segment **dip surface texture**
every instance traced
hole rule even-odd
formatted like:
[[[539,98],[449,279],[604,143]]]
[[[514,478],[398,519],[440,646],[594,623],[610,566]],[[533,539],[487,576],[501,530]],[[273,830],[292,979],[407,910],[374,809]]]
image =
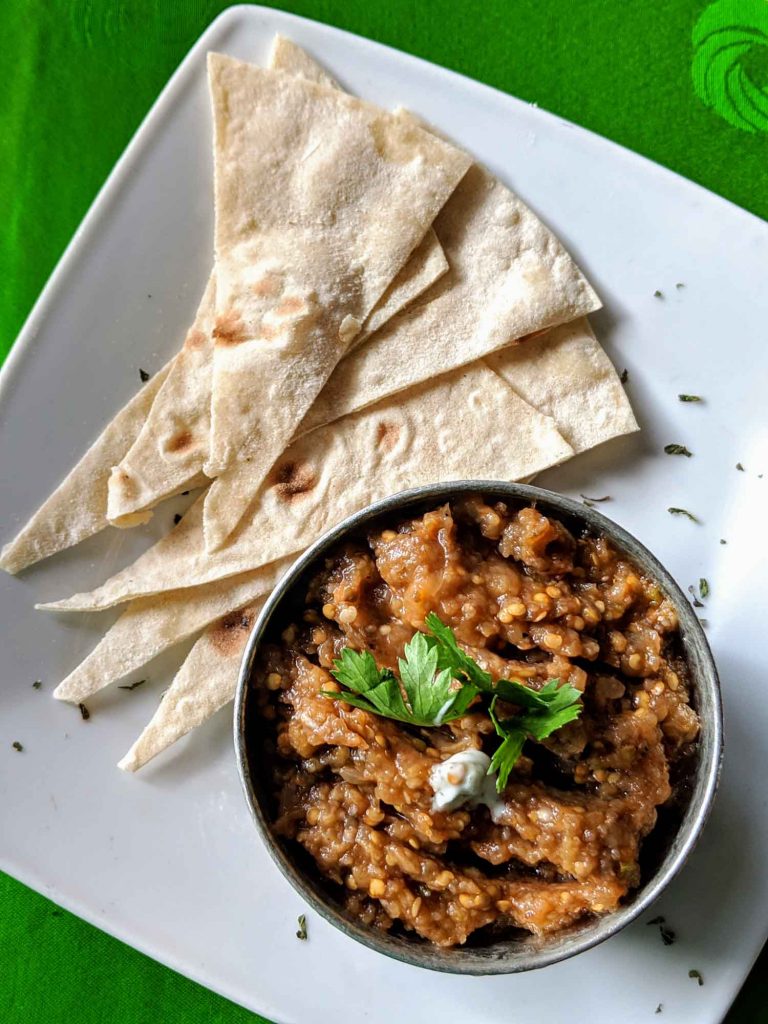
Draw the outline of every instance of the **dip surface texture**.
[[[255,678],[276,832],[301,845],[346,908],[366,924],[418,936],[441,946],[555,932],[584,917],[609,913],[641,879],[640,847],[656,824],[660,805],[672,809],[683,790],[699,727],[689,690],[674,606],[658,586],[600,535],[577,535],[533,507],[513,507],[473,497],[400,521],[337,549],[308,587],[304,612],[263,647]],[[319,694],[321,690],[340,690],[330,671],[344,647],[370,651],[379,667],[397,670],[402,651],[432,611],[453,630],[462,648],[496,679],[516,680],[537,690],[553,679],[582,691],[582,715],[541,742],[528,741],[492,811],[481,801],[440,810],[433,782],[440,777],[439,763],[461,752],[482,751],[491,757],[499,741],[485,707],[473,704],[464,716],[435,728],[414,728]]]

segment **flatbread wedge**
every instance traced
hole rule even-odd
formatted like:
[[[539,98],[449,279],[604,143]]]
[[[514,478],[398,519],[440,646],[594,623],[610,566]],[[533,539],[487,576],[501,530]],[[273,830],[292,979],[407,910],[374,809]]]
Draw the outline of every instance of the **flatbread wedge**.
[[[0,556],[0,567],[13,575],[43,559],[68,548],[110,526],[106,515],[108,483],[112,467],[121,460],[139,433],[156,396],[172,367],[172,361],[155,374],[109,423],[78,463],[11,542],[5,545]]]
[[[248,602],[264,598],[273,588],[293,559],[287,558],[249,573],[199,587],[186,588],[132,601],[90,654],[55,689],[53,695],[56,699],[77,703],[140,669],[165,650],[195,635],[215,620]]]
[[[391,320],[362,346],[350,352],[331,376],[297,431],[299,435],[431,377],[436,366],[443,372],[474,361],[527,336],[585,315],[601,306],[596,294],[558,240],[512,192],[477,164],[464,177],[433,225],[452,269],[417,301]]]
[[[212,271],[195,320],[175,361],[172,375],[155,401],[139,436],[110,479],[108,517],[117,526],[136,525],[137,513],[149,510],[172,494],[201,482],[199,475],[208,457],[213,351],[212,329],[215,298],[215,275]],[[353,345],[359,345],[400,311],[416,299],[448,270],[448,262],[431,227],[369,315]],[[277,36],[269,65],[335,88],[337,84],[298,47]]]
[[[459,150],[409,122],[331,88],[292,75],[262,69],[213,53],[208,62],[214,125],[216,224],[216,288],[210,452],[204,471],[215,479],[205,500],[205,535],[209,551],[220,547],[235,529],[249,502],[335,366],[467,170],[472,160]]]
[[[299,439],[277,461],[234,540],[219,552],[207,553],[202,530],[202,497],[192,506],[178,526],[134,562],[96,590],[41,607],[57,610],[94,610],[155,593],[209,582],[254,569],[300,550],[346,516],[380,498],[409,487],[444,480],[472,478],[506,480],[523,479],[573,456],[573,449],[560,435],[553,420],[528,405],[498,375],[480,362],[434,380]]]
[[[234,698],[239,669],[246,643],[264,600],[262,599],[228,615],[208,628],[195,643],[164,696],[150,722],[118,765],[124,771],[135,772],[182,737],[201,725]]]
[[[639,427],[624,389],[615,368],[597,340],[587,319],[581,319],[562,325],[521,345],[507,347],[486,357],[485,362],[507,382],[524,400],[555,421],[560,432],[578,454],[616,437],[637,431]]]

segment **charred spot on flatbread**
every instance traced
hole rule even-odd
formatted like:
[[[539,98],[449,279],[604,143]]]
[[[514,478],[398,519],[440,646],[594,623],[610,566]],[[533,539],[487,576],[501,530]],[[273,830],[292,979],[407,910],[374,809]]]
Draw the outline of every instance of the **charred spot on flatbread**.
[[[298,296],[288,296],[283,298],[274,310],[275,316],[288,316],[300,313],[306,310],[306,304],[304,300]]]
[[[251,290],[256,296],[265,297],[273,297],[279,294],[282,285],[280,276],[274,273],[267,273],[253,284]]]
[[[244,323],[237,312],[231,310],[217,319],[212,333],[216,346],[235,346],[247,340],[249,336]]]
[[[211,641],[216,651],[224,657],[231,657],[238,653],[244,646],[253,624],[255,617],[253,612],[247,609],[231,613],[224,617],[211,633]]]
[[[194,446],[194,438],[192,433],[188,430],[184,430],[172,437],[164,447],[167,452],[176,454],[188,451]]]
[[[201,349],[205,346],[207,338],[205,333],[197,329],[193,328],[187,334],[183,348],[192,351]]]
[[[288,502],[292,502],[313,489],[317,482],[315,471],[307,461],[289,461],[278,466],[273,475],[272,484],[280,498]]]
[[[121,467],[115,467],[112,471],[112,479],[114,483],[126,496],[130,496],[134,494],[136,489],[133,477],[125,470]]]
[[[386,452],[392,451],[395,447],[399,439],[401,431],[400,425],[396,423],[383,420],[378,423],[376,430],[376,446]]]

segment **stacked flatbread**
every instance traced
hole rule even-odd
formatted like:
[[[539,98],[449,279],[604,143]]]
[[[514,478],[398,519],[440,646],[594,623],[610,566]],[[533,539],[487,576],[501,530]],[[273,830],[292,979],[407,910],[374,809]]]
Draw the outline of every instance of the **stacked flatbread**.
[[[620,382],[585,318],[600,301],[558,240],[515,195],[467,155],[402,110],[391,114],[348,95],[301,49],[278,37],[266,70],[212,53],[208,65],[213,114],[216,218],[213,270],[181,349],[118,415],[0,557],[0,566],[13,574],[110,526],[137,527],[169,496],[204,487],[180,523],[141,557],[94,590],[42,607],[81,613],[124,604],[124,611],[94,650],[56,689],[56,698],[77,702],[134,673],[163,650],[199,635],[153,718],[119,766],[133,772],[232,699],[241,653],[260,606],[295,556],[330,526],[369,503],[406,487],[459,478],[522,480],[607,440],[638,428]]]

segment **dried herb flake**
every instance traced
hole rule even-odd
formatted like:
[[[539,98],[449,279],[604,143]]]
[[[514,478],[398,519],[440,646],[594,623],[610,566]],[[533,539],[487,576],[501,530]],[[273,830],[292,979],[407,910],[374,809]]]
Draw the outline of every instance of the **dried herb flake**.
[[[655,290],[653,294],[655,298],[663,298],[663,294],[659,289]]]
[[[699,403],[703,401],[702,397],[697,395],[689,394],[678,394],[679,401],[686,403]]]
[[[656,1008],[655,1013],[655,1014],[659,1014],[661,1013],[663,1008],[663,1004],[659,1003]]]
[[[624,384],[628,381],[629,376],[629,372],[627,368],[624,368],[621,373],[619,378],[621,383]]]
[[[148,681],[145,679],[141,679],[130,684],[119,685],[118,689],[130,691],[134,690],[142,685]]]
[[[18,752],[22,752],[24,748],[22,744],[18,741],[13,741],[12,745],[13,749],[17,751]]]
[[[586,502],[601,503],[612,500],[610,495],[599,497],[590,497],[580,493],[581,498]]]
[[[680,455],[688,457],[691,457],[693,453],[684,445],[672,443],[664,446],[664,452],[670,455]]]
[[[685,516],[686,517],[693,522],[700,523],[700,520],[692,513],[686,509],[674,507],[669,507],[667,511],[673,515]]]
[[[700,578],[699,585],[699,589],[700,595],[702,599],[706,599],[710,593],[710,589],[709,584],[706,578]]]
[[[687,589],[692,596],[693,600],[693,604],[695,608],[703,608],[704,606],[702,602],[698,598],[694,589],[693,585],[689,585]]]
[[[660,926],[659,932],[664,945],[667,946],[674,944],[676,936],[674,931],[663,926]]]
[[[660,916],[655,917],[647,922],[645,923],[650,926],[655,925],[663,925],[666,920],[664,916],[658,915]]]
[[[90,718],[90,713],[87,707],[83,703],[79,703],[78,706],[82,719],[86,721]]]
[[[178,525],[182,518],[182,514],[176,513],[173,518],[174,525]]]
[[[296,937],[301,940],[307,940],[308,936],[306,918],[304,914],[298,916],[298,923],[299,927],[296,933]]]
[[[675,286],[677,290],[682,290],[685,286],[686,285],[682,282],[677,282]]]
[[[688,973],[689,978],[696,979],[699,986],[703,986],[704,982],[703,977],[700,972],[696,969],[690,969]]]
[[[745,469],[741,463],[742,462],[737,462],[736,467],[735,467],[738,471],[745,472]]]
[[[43,683],[39,680],[35,680],[32,685],[34,689],[40,689]]]
[[[142,383],[146,383],[150,378],[150,374],[142,368],[139,368],[139,373],[140,379]]]
[[[726,540],[721,538],[719,543],[722,545],[728,544]]]

